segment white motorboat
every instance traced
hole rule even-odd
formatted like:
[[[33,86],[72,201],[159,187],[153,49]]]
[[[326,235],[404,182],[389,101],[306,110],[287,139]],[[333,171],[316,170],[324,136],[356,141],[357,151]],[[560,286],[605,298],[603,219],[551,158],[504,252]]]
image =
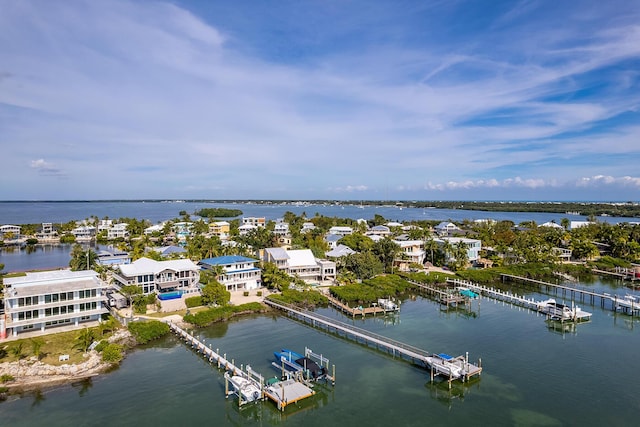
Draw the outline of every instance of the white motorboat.
[[[446,354],[440,353],[442,354],[434,354],[425,358],[426,362],[429,367],[435,371],[435,373],[456,379],[461,377],[464,375],[464,371],[463,367],[458,364],[454,363],[454,358]]]
[[[399,311],[399,305],[390,299],[380,298],[377,302],[379,306],[380,307],[384,309],[386,311]]]
[[[242,376],[236,375],[232,376],[226,375],[228,380],[234,388],[234,392],[239,395],[244,402],[252,402],[257,400],[261,398],[261,393],[260,389],[255,382],[249,379]]]
[[[571,305],[573,306],[570,307],[564,304],[557,303],[554,299],[548,299],[537,303],[538,311],[547,314],[550,318],[563,321],[568,320],[575,320],[579,321],[591,318],[591,313],[583,311],[580,307]]]

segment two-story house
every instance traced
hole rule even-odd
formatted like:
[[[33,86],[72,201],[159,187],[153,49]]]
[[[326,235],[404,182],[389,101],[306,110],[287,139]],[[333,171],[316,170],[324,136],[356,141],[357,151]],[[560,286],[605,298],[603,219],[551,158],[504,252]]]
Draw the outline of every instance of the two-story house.
[[[249,290],[257,289],[262,286],[261,273],[261,269],[255,266],[258,260],[242,256],[233,255],[231,256],[225,256],[203,259],[197,264],[204,270],[210,270],[214,271],[218,268],[220,270],[217,280],[226,287],[228,291]]]
[[[159,299],[168,299],[185,295],[199,293],[200,268],[190,260],[184,259],[157,261],[144,257],[129,264],[119,265],[118,270],[112,274],[115,284],[120,287],[130,285],[139,286],[144,294],[157,293]]]

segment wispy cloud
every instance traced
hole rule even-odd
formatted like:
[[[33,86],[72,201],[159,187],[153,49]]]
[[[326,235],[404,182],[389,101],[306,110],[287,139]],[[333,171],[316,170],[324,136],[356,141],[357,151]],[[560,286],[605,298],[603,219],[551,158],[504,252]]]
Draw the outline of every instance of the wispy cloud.
[[[38,174],[44,176],[65,177],[65,173],[60,169],[54,166],[54,164],[47,162],[43,159],[39,159],[30,161],[30,167],[37,170]]]
[[[251,15],[240,5],[231,9],[220,3],[210,4],[203,13],[199,3],[186,0],[179,6],[164,1],[139,2],[120,0],[56,3],[36,1],[2,2],[0,51],[0,145],[13,147],[2,174],[1,198],[37,198],[56,190],[62,198],[85,197],[87,176],[106,176],[122,184],[90,191],[95,198],[186,197],[229,198],[314,197],[356,193],[371,197],[393,197],[389,189],[418,198],[437,192],[514,188],[539,191],[568,189],[591,177],[580,189],[596,191],[594,176],[634,177],[640,157],[640,24],[640,5],[615,0],[612,6],[589,0],[570,2],[523,2],[486,8],[471,2],[409,2],[403,9],[391,3],[356,2],[340,5],[310,4],[304,14],[269,1]],[[23,179],[19,165],[32,161],[35,152],[42,158],[37,174],[75,177],[62,189]],[[637,187],[614,177],[616,197],[637,198]],[[55,159],[66,171],[48,163],[42,159]],[[361,14],[346,13],[353,8],[362,10]]]

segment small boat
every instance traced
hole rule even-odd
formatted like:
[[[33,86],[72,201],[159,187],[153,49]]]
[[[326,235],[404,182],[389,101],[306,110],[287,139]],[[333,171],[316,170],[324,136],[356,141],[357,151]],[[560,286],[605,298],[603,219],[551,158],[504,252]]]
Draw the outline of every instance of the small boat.
[[[302,372],[305,377],[309,379],[320,379],[325,377],[327,373],[324,367],[319,366],[315,361],[298,353],[283,348],[280,352],[273,352],[278,366],[283,365],[285,369],[291,372]]]
[[[386,311],[399,311],[399,305],[390,299],[381,298],[377,300],[378,305]]]
[[[591,317],[591,313],[583,311],[580,307],[576,306],[570,307],[564,304],[557,303],[554,299],[551,298],[537,303],[538,312],[539,311],[548,315],[550,319],[563,321],[568,320],[583,320]]]
[[[443,353],[438,354],[434,354],[425,358],[427,365],[437,373],[455,379],[462,377],[464,373],[463,367],[458,365],[453,362],[454,357]]]
[[[464,287],[458,287],[457,289],[461,295],[467,297],[471,299],[477,299],[479,295],[479,294],[475,292],[468,288]]]
[[[236,394],[238,394],[244,402],[252,402],[260,399],[261,392],[258,386],[252,381],[242,376],[237,375],[231,376],[227,375],[226,377],[232,385]]]

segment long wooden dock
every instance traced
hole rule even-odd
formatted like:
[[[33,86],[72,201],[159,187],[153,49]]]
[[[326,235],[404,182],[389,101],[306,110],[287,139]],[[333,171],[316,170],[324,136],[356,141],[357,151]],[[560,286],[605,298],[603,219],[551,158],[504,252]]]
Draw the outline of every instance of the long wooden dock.
[[[529,309],[538,312],[543,312],[544,310],[541,306],[542,301],[537,301],[532,298],[526,298],[508,291],[503,291],[495,288],[477,284],[469,281],[458,279],[447,278],[446,281],[458,287],[465,287],[480,294],[496,300],[503,301]],[[590,319],[591,313],[585,312],[576,306],[571,309],[571,316],[565,319],[560,319],[563,321],[574,321],[578,322]],[[547,313],[548,319],[553,317]]]
[[[325,329],[329,332],[364,345],[375,347],[378,350],[386,352],[424,368],[430,368],[426,358],[433,355],[427,351],[351,325],[314,313],[283,304],[272,301],[267,298],[263,302],[272,307],[281,310],[293,318],[320,329]],[[473,364],[467,362],[464,368],[464,372],[461,379],[464,381],[468,380],[472,377],[481,375],[482,369],[480,360],[477,365]]]
[[[502,281],[509,280],[515,282],[530,283],[544,288],[549,295],[551,289],[556,296],[561,292],[563,297],[567,298],[569,293],[571,300],[575,300],[577,295],[581,302],[590,304],[595,306],[597,300],[601,307],[610,309],[614,311],[620,310],[631,315],[640,314],[640,303],[630,307],[624,303],[628,300],[629,296],[621,296],[595,292],[583,289],[550,283],[534,279],[506,274],[501,274]]]

